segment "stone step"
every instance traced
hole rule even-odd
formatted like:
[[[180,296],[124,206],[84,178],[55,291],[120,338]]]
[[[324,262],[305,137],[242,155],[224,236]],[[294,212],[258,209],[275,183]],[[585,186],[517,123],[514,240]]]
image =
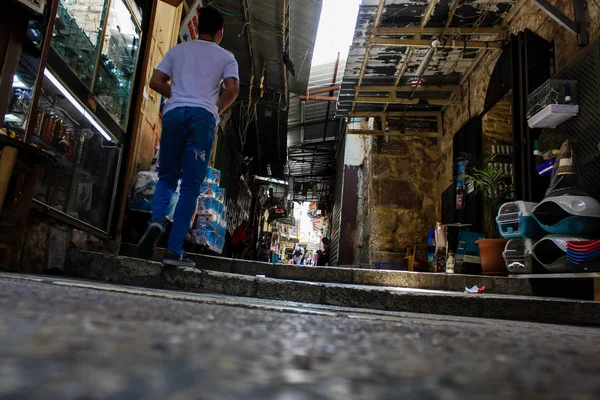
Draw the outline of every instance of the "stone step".
[[[128,257],[89,252],[80,250],[70,250],[65,267],[65,272],[74,277],[136,286],[267,299],[273,299],[296,302],[393,311],[526,321],[559,324],[591,325],[600,326],[600,302],[564,300],[534,297],[487,294],[475,295],[455,292],[391,287],[379,287],[351,284],[312,282],[261,277],[208,270],[162,268],[161,263]]]
[[[485,287],[485,293],[533,296],[532,286],[529,280],[516,279],[504,277],[491,277],[471,275],[421,273],[402,271],[381,270],[347,267],[314,267],[283,264],[276,264],[194,254],[187,255],[194,260],[200,269],[253,276],[262,275],[269,278],[303,281],[393,287],[426,289],[463,292],[465,288],[474,286]],[[137,246],[125,244],[120,249],[121,255],[135,258],[139,257]],[[164,249],[157,249],[154,256],[153,261],[161,261]]]

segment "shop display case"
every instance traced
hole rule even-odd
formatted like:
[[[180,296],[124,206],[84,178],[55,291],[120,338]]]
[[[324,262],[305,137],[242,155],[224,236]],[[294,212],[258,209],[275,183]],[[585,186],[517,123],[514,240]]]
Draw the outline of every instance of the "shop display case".
[[[137,15],[126,0],[60,0],[51,45],[79,80],[85,85],[95,99],[122,128],[126,126],[130,102],[132,84],[138,56],[141,31]]]
[[[98,229],[105,231],[109,230],[109,223],[115,189],[115,181],[121,159],[121,148],[116,141],[85,107],[79,102],[50,70],[46,68],[38,108],[38,112],[31,122],[35,124],[32,131],[31,142],[55,156],[57,160],[53,168],[48,169],[39,177],[34,199],[70,216],[80,220]]]
[[[4,119],[5,127],[19,140],[24,141],[27,125],[29,120],[30,108],[37,74],[39,69],[41,50],[41,44],[43,27],[43,23],[37,19],[33,19],[28,22],[28,27],[26,33],[26,39],[21,54],[16,72],[13,77],[13,81],[8,106]]]
[[[51,45],[65,61],[76,75],[88,89],[92,88],[94,78],[96,62],[99,50],[105,13],[105,0],[59,0],[58,9],[52,37]]]
[[[133,75],[136,67],[141,31],[139,26],[125,0],[112,0],[109,9],[105,35],[95,90],[95,95],[98,102],[102,104],[111,116],[118,122],[120,126],[124,127],[127,121]]]

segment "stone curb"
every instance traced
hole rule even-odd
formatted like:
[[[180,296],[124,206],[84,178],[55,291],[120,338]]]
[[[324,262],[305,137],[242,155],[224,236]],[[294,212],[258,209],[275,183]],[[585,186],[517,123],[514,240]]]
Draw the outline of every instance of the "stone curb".
[[[119,256],[75,250],[70,250],[64,271],[75,277],[145,287],[268,299],[346,307],[364,308],[393,311],[526,321],[559,324],[590,325],[600,326],[600,302],[545,299],[530,297],[495,295],[491,294],[473,295],[461,293],[404,291],[400,289],[333,283],[328,284],[251,276],[206,270],[202,271],[191,269],[182,270],[164,269],[160,263]]]
[[[194,254],[188,254],[197,264],[200,269],[253,276],[260,275],[271,278],[302,281],[394,287],[414,288],[463,292],[466,286],[470,287],[474,285],[486,286],[486,293],[528,296],[534,295],[529,280],[521,279],[512,279],[504,277],[492,277],[468,275],[454,275],[366,269],[345,267],[312,267],[258,262]],[[121,255],[131,257],[138,257],[137,247],[133,245],[121,245]],[[159,262],[162,258],[163,249],[157,249],[154,260]]]

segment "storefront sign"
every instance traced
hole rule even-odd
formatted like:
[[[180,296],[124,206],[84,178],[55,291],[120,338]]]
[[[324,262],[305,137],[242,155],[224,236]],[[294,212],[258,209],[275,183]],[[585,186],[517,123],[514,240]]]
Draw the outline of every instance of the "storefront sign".
[[[203,8],[203,0],[197,0],[191,8],[189,12],[184,19],[181,26],[179,34],[181,41],[186,42],[186,41],[195,40],[198,38],[198,9]]]
[[[269,209],[268,223],[270,223],[276,220],[282,219],[283,218],[287,218],[288,214],[287,215],[287,210],[283,207],[273,207]]]
[[[46,2],[46,0],[15,0],[15,1],[24,5],[30,9],[38,13],[43,14],[45,8]]]

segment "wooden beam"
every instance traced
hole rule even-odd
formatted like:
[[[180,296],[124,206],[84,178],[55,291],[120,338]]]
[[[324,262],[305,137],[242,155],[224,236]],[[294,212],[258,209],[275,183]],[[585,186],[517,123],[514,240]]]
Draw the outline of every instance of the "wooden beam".
[[[503,27],[491,27],[469,28],[446,28],[442,27],[436,28],[428,28],[415,26],[415,27],[383,28],[373,28],[369,30],[376,36],[391,35],[438,35],[442,34],[455,35],[500,35],[506,32]]]
[[[529,2],[529,0],[520,0],[517,4],[513,5],[506,17],[502,23],[503,27],[507,27],[512,20],[518,12],[525,4]]]
[[[308,94],[311,95],[322,93],[339,90],[340,89],[340,85],[331,85],[331,86],[320,88],[314,89],[310,89],[308,90]]]
[[[370,53],[372,46],[371,42],[374,38],[374,35],[370,34],[367,43],[367,49],[366,47],[364,58],[359,75],[358,86],[361,86],[363,81],[364,76],[370,55]],[[376,29],[379,25],[385,4],[385,0],[379,0],[378,6],[373,26]],[[351,111],[354,111],[356,103],[353,101]]]
[[[427,102],[431,105],[438,105],[442,106],[451,105],[458,105],[462,104],[462,100],[442,99],[427,99]]]
[[[415,98],[411,99],[407,98],[380,97],[363,96],[361,98],[360,96],[355,99],[355,103],[369,103],[392,104],[405,104],[412,105],[420,103],[422,100],[431,105],[455,105],[462,104],[462,102],[458,100],[444,99],[423,99]]]
[[[431,132],[409,131],[404,132],[398,131],[394,131],[372,130],[364,130],[358,129],[352,130],[352,129],[347,131],[347,134],[360,135],[379,136],[383,136],[387,135],[392,136],[413,136],[420,137],[439,138],[441,135],[437,132]]]
[[[405,74],[408,69],[408,66],[412,59],[414,53],[414,49],[415,48],[411,47],[408,52],[402,64],[399,63],[397,66],[397,73],[396,78],[394,82],[394,86],[398,86]],[[420,21],[419,26],[420,29],[424,29],[428,22],[439,0],[431,0],[428,5],[423,16]],[[421,39],[421,34],[415,34],[415,39]],[[389,104],[384,105],[384,111],[387,111]]]
[[[420,28],[424,28],[430,19],[437,4],[439,0],[430,0],[426,9],[420,21]]]
[[[406,47],[431,47],[431,40],[404,39],[386,38],[380,38],[376,37],[370,42],[373,46]],[[443,44],[438,48],[467,48],[471,49],[476,48],[481,48],[485,49],[489,48],[496,49],[501,49],[504,43],[492,41],[491,42],[481,41],[454,41],[452,42],[441,43]]]
[[[420,100],[418,99],[399,98],[389,97],[382,97],[360,96],[354,99],[356,103],[371,103],[394,104],[418,104]]]
[[[347,115],[352,118],[359,118],[378,117],[387,116],[388,118],[401,117],[436,117],[441,116],[441,112],[437,111],[407,111],[405,112],[401,111],[396,112],[351,112]]]
[[[399,86],[357,86],[353,89],[357,92],[394,92],[392,91],[401,92],[411,92],[415,91],[420,92],[454,92],[461,89],[459,85],[445,85],[441,86],[431,85],[426,85],[415,87],[408,85],[401,85]]]
[[[335,96],[310,96],[312,95],[307,96],[301,95],[303,96],[299,96],[302,101],[312,100],[319,101],[337,101],[338,98]]]

